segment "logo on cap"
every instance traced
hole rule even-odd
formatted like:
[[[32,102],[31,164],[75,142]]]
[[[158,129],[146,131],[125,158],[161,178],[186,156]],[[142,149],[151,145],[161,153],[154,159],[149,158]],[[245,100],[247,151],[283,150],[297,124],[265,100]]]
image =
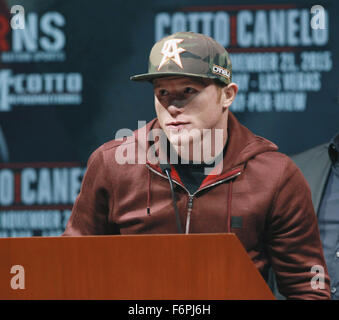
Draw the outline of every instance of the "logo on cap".
[[[229,81],[230,77],[230,71],[222,67],[215,64],[214,63],[212,70],[213,73],[220,75],[228,79]]]
[[[183,42],[184,39],[170,39],[165,42],[161,51],[163,55],[163,57],[159,65],[158,70],[159,71],[167,61],[171,60],[176,63],[179,67],[183,69],[182,62],[181,63],[180,53],[181,53],[187,50],[184,49],[179,47],[178,46],[179,43]]]

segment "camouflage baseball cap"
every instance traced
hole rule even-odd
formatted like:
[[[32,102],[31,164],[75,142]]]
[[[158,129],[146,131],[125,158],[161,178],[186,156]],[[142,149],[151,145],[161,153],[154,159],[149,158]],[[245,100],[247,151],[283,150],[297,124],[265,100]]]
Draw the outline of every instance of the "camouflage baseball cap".
[[[148,73],[133,76],[129,79],[136,81],[149,81],[155,78],[173,76],[187,76],[205,78],[217,79],[228,85],[231,82],[232,72],[232,67],[228,52],[218,43],[213,39],[205,35],[191,32],[177,32],[158,41],[153,47],[150,54]]]

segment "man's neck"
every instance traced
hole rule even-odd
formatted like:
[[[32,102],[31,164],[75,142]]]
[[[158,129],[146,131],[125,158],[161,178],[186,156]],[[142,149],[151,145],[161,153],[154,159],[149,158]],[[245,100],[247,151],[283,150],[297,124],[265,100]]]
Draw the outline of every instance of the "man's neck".
[[[213,165],[220,162],[224,157],[226,152],[227,143],[227,139],[224,144],[223,147],[218,150],[214,149],[210,154],[208,157],[200,156],[203,154],[198,152],[198,156],[194,157],[188,157],[187,158],[186,153],[179,152],[176,150],[181,149],[171,145],[168,141],[169,151],[169,155],[172,155],[171,156],[172,161],[177,163],[180,164],[208,166]]]

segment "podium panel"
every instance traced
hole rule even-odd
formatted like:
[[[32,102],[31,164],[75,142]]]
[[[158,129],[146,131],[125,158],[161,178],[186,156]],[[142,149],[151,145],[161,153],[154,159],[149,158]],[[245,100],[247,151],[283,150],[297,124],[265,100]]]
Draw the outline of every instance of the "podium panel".
[[[236,299],[274,299],[273,294],[250,259],[237,237],[233,234],[202,234],[176,235],[147,235],[56,237],[6,238],[0,239],[0,299],[66,300],[91,299],[108,300],[213,300]]]

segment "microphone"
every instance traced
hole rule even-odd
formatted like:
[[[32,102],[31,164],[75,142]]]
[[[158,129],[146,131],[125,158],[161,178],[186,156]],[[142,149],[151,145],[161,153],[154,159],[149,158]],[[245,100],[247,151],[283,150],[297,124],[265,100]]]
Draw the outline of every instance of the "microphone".
[[[171,192],[173,205],[176,217],[176,221],[178,232],[179,233],[183,233],[179,214],[177,206],[177,202],[176,197],[174,191],[173,182],[170,174],[171,172],[171,168],[170,164],[166,163],[160,163],[160,167],[163,173],[167,175],[170,185]]]
[[[161,169],[164,174],[166,174],[166,170],[169,170],[167,171],[171,172],[171,168],[170,164],[166,162],[167,163],[161,163],[159,164]]]

